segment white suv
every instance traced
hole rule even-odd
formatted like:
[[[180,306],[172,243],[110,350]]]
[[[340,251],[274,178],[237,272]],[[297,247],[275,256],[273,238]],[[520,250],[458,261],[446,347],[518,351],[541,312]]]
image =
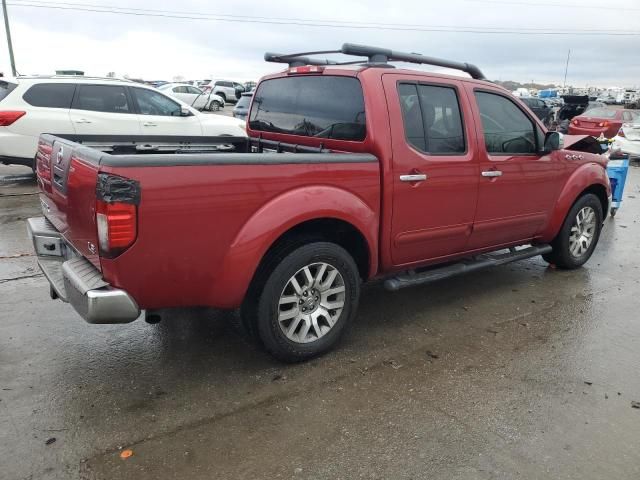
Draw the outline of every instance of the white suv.
[[[239,99],[240,95],[245,89],[240,83],[224,80],[209,80],[208,82],[201,85],[200,88],[206,92],[215,94],[223,98],[225,102],[230,102],[235,103]]]
[[[11,164],[20,164],[32,167],[37,147],[38,138],[41,133],[61,134],[190,136],[245,136],[244,123],[236,119],[217,115],[202,114],[191,107],[152,88],[129,81],[86,77],[56,76],[48,77],[32,77],[0,78],[0,163]]]

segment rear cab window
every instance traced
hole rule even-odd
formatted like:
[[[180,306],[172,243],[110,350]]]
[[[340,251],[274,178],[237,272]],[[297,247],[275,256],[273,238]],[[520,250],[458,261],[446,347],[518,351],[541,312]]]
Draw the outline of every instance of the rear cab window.
[[[270,132],[308,137],[355,141],[363,141],[366,136],[364,97],[360,81],[355,77],[320,75],[310,75],[269,79],[261,82],[254,94],[249,120],[249,128],[255,131]]]
[[[14,90],[17,86],[17,84],[5,81],[0,81],[0,102]]]
[[[23,100],[30,105],[37,107],[70,109],[75,89],[75,84],[51,83],[43,83],[33,85],[27,90],[23,96]]]

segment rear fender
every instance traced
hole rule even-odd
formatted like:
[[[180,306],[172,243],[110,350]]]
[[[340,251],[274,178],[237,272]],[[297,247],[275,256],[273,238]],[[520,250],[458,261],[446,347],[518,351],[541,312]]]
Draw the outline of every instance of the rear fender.
[[[595,185],[603,186],[606,191],[607,196],[611,195],[610,183],[605,169],[600,165],[596,163],[587,163],[576,169],[569,178],[559,196],[549,222],[544,230],[541,234],[541,241],[546,242],[552,241],[560,230],[565,219],[570,209],[582,192]],[[607,212],[603,212],[606,216]]]
[[[257,268],[268,249],[286,232],[297,225],[310,220],[326,218],[338,219],[353,225],[363,236],[368,244],[370,261],[369,268],[370,275],[376,274],[377,266],[377,257],[378,213],[360,198],[349,192],[335,187],[325,186],[309,186],[285,192],[270,201],[260,209],[245,223],[232,243],[217,274],[212,289],[213,304],[222,308],[235,308],[240,305]]]

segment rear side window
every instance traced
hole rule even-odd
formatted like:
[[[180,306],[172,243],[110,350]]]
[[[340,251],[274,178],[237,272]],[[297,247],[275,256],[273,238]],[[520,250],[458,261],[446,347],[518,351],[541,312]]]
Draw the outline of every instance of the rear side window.
[[[311,137],[358,141],[364,140],[366,133],[364,100],[360,82],[354,77],[325,76],[298,76],[267,80],[261,83],[254,95],[249,123],[251,130],[283,133]]]
[[[75,85],[71,84],[53,83],[48,84],[44,83],[34,85],[27,90],[23,96],[24,101],[33,106],[40,107],[70,109],[75,89]]]
[[[93,85],[80,85],[78,93],[73,104],[74,109],[102,112],[109,113],[131,113],[132,111],[128,101],[125,88],[121,86]]]
[[[477,102],[481,118],[484,134],[485,146],[488,153],[493,154],[532,154],[537,152],[536,135],[533,122],[529,118],[514,102],[500,95],[483,92],[475,92]]]
[[[2,101],[9,93],[15,89],[17,85],[13,83],[11,83],[4,81],[0,81],[0,101]]]
[[[442,155],[464,153],[466,149],[461,115],[457,96],[454,88],[437,86],[410,84],[399,84],[398,89],[407,141],[420,151],[434,155]]]

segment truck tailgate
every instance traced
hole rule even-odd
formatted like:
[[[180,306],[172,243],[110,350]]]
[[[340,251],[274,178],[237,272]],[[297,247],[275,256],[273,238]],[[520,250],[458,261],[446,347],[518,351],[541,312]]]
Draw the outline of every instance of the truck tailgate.
[[[99,156],[103,153],[60,138],[43,134],[40,139],[36,159],[36,169],[37,179],[40,189],[40,199],[44,215],[62,235],[68,244],[97,268],[101,269],[98,251],[98,244],[96,222],[96,185],[98,170],[98,162],[87,160]]]

